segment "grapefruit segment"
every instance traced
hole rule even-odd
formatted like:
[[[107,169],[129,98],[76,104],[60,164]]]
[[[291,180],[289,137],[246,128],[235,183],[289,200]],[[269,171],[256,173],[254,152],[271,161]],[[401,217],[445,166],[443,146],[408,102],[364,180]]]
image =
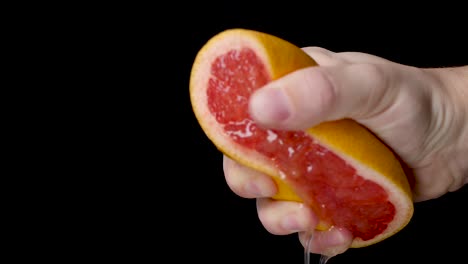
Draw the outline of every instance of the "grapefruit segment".
[[[208,41],[197,54],[192,69],[190,83],[190,97],[194,113],[201,127],[208,137],[221,152],[244,165],[260,171],[272,177],[278,186],[278,193],[272,198],[302,202],[311,207],[321,220],[316,229],[322,230],[334,226],[346,229],[352,233],[354,238],[351,247],[362,247],[378,242],[398,232],[410,221],[413,213],[413,203],[408,182],[400,164],[391,151],[364,127],[352,120],[347,119],[324,123],[304,131],[281,131],[265,129],[254,123],[248,112],[249,97],[255,91],[269,82],[301,68],[317,66],[316,62],[298,47],[280,38],[260,32],[243,29],[231,29],[220,33]]]

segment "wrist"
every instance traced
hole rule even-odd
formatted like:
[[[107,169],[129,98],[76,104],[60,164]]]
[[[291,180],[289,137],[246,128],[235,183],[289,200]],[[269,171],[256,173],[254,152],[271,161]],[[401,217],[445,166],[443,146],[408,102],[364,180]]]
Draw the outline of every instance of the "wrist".
[[[456,176],[450,190],[453,191],[468,183],[468,66],[452,67],[445,68],[425,69],[437,80],[439,91],[434,91],[435,96],[443,95],[445,103],[441,104],[446,106],[438,109],[439,115],[439,122],[445,122],[450,123],[450,133],[444,133],[447,138],[445,152],[447,159],[447,169],[451,171],[452,176]]]
[[[451,100],[458,111],[461,111],[468,115],[468,64],[467,66],[453,67],[441,68],[425,69],[430,73],[438,79],[441,87],[446,91]]]
[[[446,73],[445,74],[447,81],[447,89],[451,89],[455,99],[459,101],[460,105],[461,111],[464,111],[468,116],[468,66],[464,66],[462,67],[454,67],[445,69]]]
[[[460,129],[460,135],[458,139],[457,145],[462,146],[464,151],[468,151],[468,66],[459,67],[445,68],[441,70],[443,74],[442,79],[443,84],[448,93],[453,104],[454,115],[458,117],[457,119],[459,123]],[[468,159],[468,155],[465,155],[464,158]],[[468,160],[464,162],[468,164]]]

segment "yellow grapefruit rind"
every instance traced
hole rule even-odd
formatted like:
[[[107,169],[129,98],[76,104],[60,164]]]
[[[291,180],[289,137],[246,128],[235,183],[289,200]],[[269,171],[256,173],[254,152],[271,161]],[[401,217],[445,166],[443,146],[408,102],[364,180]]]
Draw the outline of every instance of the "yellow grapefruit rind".
[[[304,202],[303,198],[288,185],[286,180],[281,180],[279,173],[268,159],[254,151],[240,146],[233,149],[233,142],[222,130],[208,109],[206,93],[197,91],[200,89],[205,90],[210,76],[210,68],[213,61],[216,57],[223,55],[228,51],[245,47],[252,49],[266,66],[272,81],[296,70],[307,67],[318,66],[316,62],[298,47],[278,37],[260,32],[244,29],[228,29],[212,37],[199,51],[192,67],[190,82],[190,97],[195,115],[200,125],[207,136],[222,153],[242,164],[271,176],[277,184],[278,192],[274,199]],[[356,169],[358,174],[377,183],[385,189],[389,195],[389,200],[395,205],[396,214],[394,219],[383,233],[368,241],[354,239],[351,247],[355,248],[367,246],[378,242],[394,234],[407,225],[413,215],[413,203],[410,189],[407,179],[399,162],[390,150],[366,129],[354,121],[346,119],[338,121],[324,123],[309,129],[305,131],[320,144],[334,152]],[[323,230],[327,228],[327,224],[322,222],[316,229]]]

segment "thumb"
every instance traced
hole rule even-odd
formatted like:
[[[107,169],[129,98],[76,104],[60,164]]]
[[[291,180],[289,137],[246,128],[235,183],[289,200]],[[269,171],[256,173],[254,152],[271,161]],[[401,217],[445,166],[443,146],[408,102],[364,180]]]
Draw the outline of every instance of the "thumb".
[[[311,67],[295,71],[264,86],[253,94],[249,106],[249,110],[252,117],[259,124],[269,128],[289,130],[306,129],[322,122],[345,118],[362,119],[371,117],[387,109],[395,101],[397,90],[389,86],[395,86],[395,79],[398,79],[397,73],[391,65],[381,64],[346,64],[346,65]]]

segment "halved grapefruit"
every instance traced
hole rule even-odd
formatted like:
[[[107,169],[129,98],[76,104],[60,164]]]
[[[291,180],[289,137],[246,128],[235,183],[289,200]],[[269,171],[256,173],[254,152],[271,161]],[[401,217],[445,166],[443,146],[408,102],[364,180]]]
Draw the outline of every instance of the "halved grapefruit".
[[[410,220],[413,214],[413,203],[409,184],[401,165],[390,149],[364,127],[352,120],[348,119],[323,123],[305,131],[280,131],[264,129],[253,122],[248,112],[249,96],[256,90],[269,82],[301,68],[318,66],[316,62],[298,47],[287,41],[266,33],[245,29],[228,29],[211,38],[199,51],[194,62],[190,78],[190,97],[194,113],[201,127],[208,137],[221,152],[242,164],[271,176],[277,184],[278,192],[274,199],[298,201],[310,206],[319,217],[321,222],[317,228],[321,230],[334,226],[344,228],[351,232],[354,238],[351,247],[357,248],[370,245],[389,237],[401,230]]]

